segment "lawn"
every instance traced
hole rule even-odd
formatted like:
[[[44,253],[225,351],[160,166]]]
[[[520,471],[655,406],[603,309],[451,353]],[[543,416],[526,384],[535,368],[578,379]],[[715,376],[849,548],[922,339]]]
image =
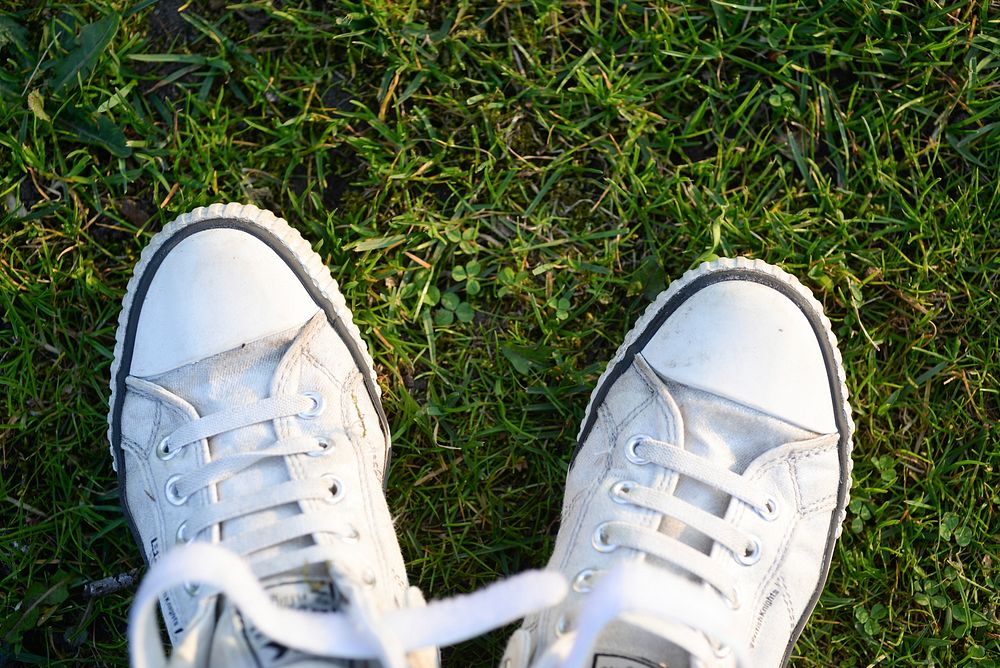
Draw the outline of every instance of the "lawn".
[[[1000,666],[1000,112],[1000,9],[995,2],[880,1],[694,2],[323,2],[319,0],[0,2],[0,665],[124,665],[129,590],[87,597],[84,584],[143,567],[121,514],[106,440],[109,370],[120,299],[142,245],[168,221],[193,207],[219,201],[251,202],[286,217],[328,262],[373,352],[396,447],[388,491],[412,581],[432,597],[464,592],[546,561],[557,527],[562,484],[589,392],[626,331],[657,292],[685,270],[716,256],[748,255],[782,265],[818,294],[841,342],[857,425],[852,501],[828,586],[794,654],[793,666]],[[444,651],[449,666],[492,666],[501,653],[507,630]]]

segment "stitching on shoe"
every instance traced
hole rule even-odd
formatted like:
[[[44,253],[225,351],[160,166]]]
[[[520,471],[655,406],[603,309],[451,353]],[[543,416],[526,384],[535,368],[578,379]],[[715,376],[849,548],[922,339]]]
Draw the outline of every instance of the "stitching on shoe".
[[[565,571],[570,563],[573,552],[573,547],[577,544],[581,528],[584,524],[583,520],[586,516],[586,511],[595,495],[587,493],[585,489],[575,495],[569,504],[565,504],[563,508],[575,508],[579,520],[574,524],[560,524],[568,528],[567,543],[570,547],[563,552],[559,564],[560,569]],[[543,621],[547,622],[547,616],[550,610],[543,610],[536,615],[539,624]],[[561,522],[565,522],[568,518],[568,513],[562,512],[560,518]],[[597,425],[597,421],[595,421],[595,432]]]
[[[637,508],[633,510],[620,510],[633,516],[638,524],[647,528],[655,528],[659,523],[659,519],[654,512]],[[617,425],[608,442],[616,445],[624,431],[620,427],[633,419],[637,415],[653,404],[653,397],[649,397],[631,412],[630,416]],[[606,464],[601,479],[607,478],[612,467],[616,446],[612,445],[605,460]],[[656,473],[654,480],[664,478],[660,473]],[[611,410],[602,405],[607,412]]]
[[[280,364],[285,367],[280,373],[275,387],[283,387],[289,383],[294,369],[298,369],[300,380],[303,354],[303,349],[295,349],[297,343],[293,341],[290,351],[292,355],[287,361],[283,359]],[[288,463],[292,479],[301,480],[305,478],[305,470],[300,457],[285,458]],[[277,420],[276,433],[279,439],[292,436],[292,430],[290,426],[294,417]],[[309,506],[308,510],[315,510]]]
[[[350,388],[346,380],[339,389],[339,414],[340,424],[346,438],[352,440],[356,440],[365,445],[367,445],[364,439],[359,438],[350,428],[351,408],[353,407],[350,398],[353,388]],[[366,468],[369,464],[367,454],[364,450],[359,450],[359,460],[365,463]]]
[[[761,581],[761,589],[773,580],[780,566],[784,561],[789,549],[791,542],[791,538],[798,523],[798,515],[796,521],[791,522],[785,530],[779,544],[779,548],[765,576]],[[793,481],[793,485],[796,485],[795,476],[787,462],[782,462],[791,477]],[[759,597],[760,591],[755,595]],[[798,491],[796,487],[796,495],[798,495]]]
[[[129,437],[123,435],[121,441],[122,449],[138,459],[142,459],[144,454],[145,446]]]
[[[292,340],[291,344],[282,357],[275,372],[275,378],[274,387],[281,388],[290,383],[290,379],[293,371],[299,367],[301,363],[300,359],[303,351],[296,338]],[[290,422],[291,418],[283,418],[275,421],[275,429],[277,438],[280,439],[292,435],[286,425]],[[302,327],[308,327],[308,323]]]
[[[310,362],[313,367],[317,371],[326,377],[335,387],[335,389],[342,391],[346,390],[346,383],[339,380],[329,372],[329,370],[325,367],[325,363],[310,351],[306,345],[298,354],[304,360]],[[362,374],[355,365],[354,372],[360,376]],[[301,359],[298,364],[304,364]]]
[[[375,512],[374,506],[380,496],[388,506],[388,501],[383,495],[381,483],[377,484],[373,494],[369,484],[370,480],[363,465],[363,453],[352,439],[350,449],[354,456],[355,464],[360,474],[358,477],[359,483],[358,493],[360,498],[373,499],[375,503],[369,502],[362,505],[365,513],[366,525],[370,527],[379,527]],[[376,566],[381,569],[390,562],[383,550],[383,541],[369,536],[358,542],[352,549],[359,551],[362,555],[366,552],[374,553]],[[359,572],[332,569],[334,573],[342,574],[349,579],[360,576]],[[405,584],[400,591],[394,592],[390,589],[385,594],[400,595],[405,596]],[[378,583],[386,582],[386,572],[379,573]],[[351,560],[345,559],[343,563],[348,564]],[[395,578],[389,578],[389,582],[395,582]],[[390,514],[390,527],[393,520]],[[370,546],[365,550],[362,546]],[[352,588],[354,583],[350,582]],[[381,588],[380,584],[375,585]]]
[[[364,417],[360,404],[361,398],[357,391],[357,382],[360,378],[360,372],[356,370],[350,372],[341,384],[340,391],[340,403],[342,427],[346,436],[356,438],[363,441],[367,441],[367,428],[364,423]]]
[[[161,399],[156,401],[160,410],[158,413],[158,422],[156,431],[153,432],[153,438],[154,444],[157,439],[156,437],[159,433],[163,423],[163,413],[169,413],[171,418],[177,419],[180,424],[192,421],[192,416],[182,409],[167,402]]]
[[[339,391],[342,397],[348,392],[348,382],[336,378],[310,348],[319,332],[317,327],[317,334],[311,334],[294,352],[295,358],[291,358],[292,363],[287,364],[278,381],[279,385],[287,383],[294,368],[301,368],[307,366],[328,381],[334,391]],[[349,439],[353,466],[362,473],[359,477],[360,485],[358,492],[360,498],[372,498],[383,493],[380,485],[374,494],[370,488],[364,452],[364,441],[360,439],[361,445],[353,439]],[[366,552],[374,552],[375,563],[381,572],[377,578],[377,583],[385,582],[387,574],[383,567],[388,560],[383,549],[382,541],[378,540],[364,541],[371,546]],[[371,505],[365,504],[366,526],[379,526]],[[349,581],[360,574],[334,568],[334,581],[343,578]],[[294,471],[301,479],[306,477],[304,461],[291,461]],[[359,379],[363,385],[364,377],[360,369],[355,366],[349,373],[349,380],[354,380],[355,387]],[[347,415],[351,406],[342,400],[340,404],[342,422],[346,433]],[[321,534],[313,539],[322,544],[337,546],[336,540],[325,534]],[[319,502],[314,502],[307,512],[320,512]],[[336,586],[342,586],[346,583],[340,582]],[[404,592],[392,592],[387,593],[399,594]]]
[[[758,470],[753,477],[754,480],[760,479],[780,466],[785,468],[791,480],[796,496],[797,511],[795,520],[789,524],[780,540],[780,546],[770,567],[761,581],[761,585],[755,595],[758,599],[763,590],[772,581],[776,583],[781,580],[781,576],[776,575],[786,558],[791,546],[791,538],[798,524],[804,519],[801,504],[801,495],[795,468],[795,453],[790,453],[787,457],[771,462],[766,466]],[[822,450],[817,453],[809,452],[804,458],[808,458],[822,453]],[[781,587],[783,594],[787,596],[786,587]],[[836,493],[825,500],[836,499]],[[791,604],[786,599],[786,604],[791,612]],[[793,619],[791,623],[794,629],[795,622]],[[738,518],[734,517],[734,521]]]
[[[154,400],[147,395],[148,399],[152,400],[155,410],[155,415],[151,431],[147,437],[146,449],[156,447],[157,438],[162,430],[164,414],[171,409],[168,405],[164,405],[164,402]],[[123,438],[124,436],[124,426],[123,428]]]
[[[790,452],[786,457],[797,463],[798,461],[820,456],[829,452],[837,450],[837,442],[830,443],[831,444],[805,451],[798,451]]]
[[[795,466],[795,459],[791,457],[786,458],[784,463],[788,467],[795,495],[797,514],[801,516],[801,508],[803,504],[801,489],[799,485],[797,473],[797,466]]]
[[[129,395],[132,395],[139,399],[144,399],[152,403],[155,409],[155,416],[153,426],[147,438],[155,441],[162,422],[161,414],[164,409],[171,408],[171,405],[162,398],[150,392],[144,387],[137,387],[133,385],[129,385],[125,387],[125,404],[123,404],[123,413],[128,402]],[[123,421],[121,432],[122,439],[125,440],[125,426]],[[127,408],[133,408],[131,405]]]
[[[144,381],[160,389],[164,395],[153,392],[141,385],[129,385],[125,388],[127,400],[129,394],[133,394],[151,401],[156,406],[156,422],[149,436],[153,442],[158,441],[157,437],[160,432],[163,422],[163,413],[167,412],[180,423],[188,422],[194,419],[191,414],[182,407],[169,401],[167,396],[175,396],[173,393],[148,381]],[[125,429],[123,425],[122,430],[123,438]]]
[[[653,397],[648,397],[636,406],[619,421],[615,426],[615,439],[611,442],[614,443],[618,441],[617,436],[621,434],[623,426],[631,422],[647,408],[653,403]],[[606,411],[611,411],[603,406],[601,407]]]
[[[793,485],[795,491],[796,499],[797,513],[800,518],[804,518],[806,514],[814,510],[816,506],[822,500],[809,504],[805,504],[802,497],[802,491],[798,479],[799,464],[806,460],[828,454],[836,449],[836,444],[829,446],[825,446],[821,448],[805,452],[793,452],[786,458],[789,464],[792,468],[791,472]],[[832,497],[836,499],[836,492]]]
[[[661,396],[661,392],[664,392],[677,404],[665,382],[657,384],[641,371],[633,358],[629,371],[635,374],[646,387],[650,394],[648,402],[658,405],[668,427],[668,440],[672,442],[678,441],[682,434],[678,434],[676,417]],[[637,353],[636,357],[640,357],[642,353]],[[648,364],[643,357],[644,363]]]
[[[832,510],[836,507],[837,495],[835,493],[824,497],[800,509],[799,512],[800,517],[805,518],[810,515],[820,512],[828,512]]]
[[[670,389],[664,384],[658,384],[639,369],[634,359],[629,371],[635,374],[646,387],[649,393],[648,399],[642,406],[642,410],[646,409],[648,404],[659,410],[660,415],[667,426],[666,441],[676,444],[684,450],[683,433],[678,431],[677,417],[671,409],[669,405],[662,395],[664,393],[674,402]],[[657,473],[654,479],[659,486],[673,494],[680,477],[675,471],[664,470]],[[648,526],[652,527],[658,525],[655,515],[651,513],[651,517]]]
[[[576,510],[578,519],[574,524],[570,525],[566,543],[571,547],[563,553],[559,566],[564,571],[572,559],[573,547],[578,543],[582,528],[585,524],[585,518],[589,515],[589,510],[597,496],[585,488],[573,498],[576,499],[583,498]],[[606,443],[614,443],[616,439],[614,425],[608,417],[608,408],[602,403],[599,407],[594,427],[587,441],[591,441],[601,428],[607,431]],[[606,476],[610,469],[614,452],[610,451],[594,462],[595,465],[601,465],[603,459],[602,474]],[[539,616],[540,621],[547,621],[548,611],[543,611]]]
[[[617,442],[621,425],[612,420],[611,413],[606,404],[602,404],[598,409],[598,416],[604,420],[607,433],[605,442],[612,444],[608,454],[613,456],[614,445],[613,444]],[[605,468],[605,473],[610,467],[610,462]]]
[[[787,584],[782,576],[778,576],[775,581],[775,583],[781,593],[782,598],[785,604],[790,627],[794,628],[796,621],[793,614],[793,603],[790,596]]]
[[[128,475],[137,477],[142,487],[141,494],[145,494],[151,490],[154,496],[152,506],[155,512],[152,513],[155,523],[155,531],[154,536],[166,544],[167,538],[165,528],[165,523],[151,467],[142,451],[143,445],[122,435],[121,440],[122,449],[131,451],[134,456],[131,464],[133,468]],[[151,564],[152,560],[147,551],[148,538],[143,535],[142,550],[147,562]]]

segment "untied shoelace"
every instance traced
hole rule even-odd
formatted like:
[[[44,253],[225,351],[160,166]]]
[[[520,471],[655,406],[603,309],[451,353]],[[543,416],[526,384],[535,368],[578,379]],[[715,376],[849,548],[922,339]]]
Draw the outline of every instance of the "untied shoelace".
[[[130,656],[133,666],[149,667],[167,665],[154,614],[158,595],[182,584],[193,593],[198,585],[210,588],[203,595],[224,594],[260,631],[275,641],[311,655],[351,659],[376,658],[387,668],[401,668],[406,665],[406,652],[426,647],[453,644],[515,620],[531,612],[557,603],[565,595],[566,583],[557,573],[530,572],[472,595],[436,602],[427,608],[416,588],[410,588],[407,607],[382,613],[375,610],[360,587],[353,591],[346,613],[321,613],[285,608],[274,603],[260,582],[262,578],[319,563],[336,562],[337,552],[327,544],[296,547],[264,560],[255,557],[256,552],[302,537],[327,532],[348,541],[358,539],[357,530],[331,513],[300,514],[277,523],[224,538],[216,545],[194,540],[204,531],[225,521],[273,507],[309,499],[336,499],[343,488],[332,490],[330,477],[293,480],[207,505],[182,523],[177,532],[178,545],[156,562],[142,582],[130,613],[129,638]],[[157,456],[166,461],[183,454],[183,449],[203,440],[250,425],[297,415],[308,420],[323,411],[323,397],[315,392],[271,397],[194,419],[172,432],[156,446]],[[257,451],[223,455],[192,470],[169,477],[164,492],[169,502],[182,507],[194,493],[225,480],[267,459],[302,454],[322,456],[336,446],[324,438],[298,436],[279,440]]]
[[[332,516],[309,514],[223,540],[222,545],[192,544],[175,548],[153,567],[140,589],[130,617],[130,651],[134,665],[160,665],[164,660],[152,612],[158,595],[172,587],[197,581],[227,595],[263,632],[282,644],[316,655],[349,658],[379,658],[387,668],[405,666],[405,653],[422,647],[454,644],[561,602],[567,590],[563,576],[553,572],[530,571],[471,595],[377,615],[359,599],[351,614],[317,613],[281,608],[272,603],[258,579],[306,565],[333,560],[336,554],[327,546],[316,545],[287,551],[265,561],[253,562],[252,553],[300,537],[326,531],[349,541],[357,532]],[[708,613],[698,620],[697,606],[683,605],[683,621],[663,596],[650,597],[651,583],[663,580],[662,574],[645,565],[632,564],[603,578],[583,613],[571,647],[568,638],[551,646],[546,658],[563,657],[558,665],[581,665],[601,628],[620,616],[635,615],[674,621],[716,637],[731,635],[712,621],[719,617]],[[157,445],[161,458],[173,458],[186,445],[241,427],[295,415],[310,417],[322,407],[320,395],[304,394],[273,397],[190,421]],[[639,465],[653,463],[706,482],[766,513],[773,501],[754,490],[739,475],[717,467],[669,444],[643,437],[629,444],[630,461]],[[180,506],[196,491],[222,481],[267,458],[303,454],[322,454],[331,444],[313,436],[282,439],[261,451],[229,455],[167,480],[167,497]],[[222,500],[200,511],[197,518],[181,523],[177,540],[186,543],[210,526],[266,508],[306,499],[331,497],[330,482],[321,478],[285,482],[263,493]],[[671,538],[621,521],[602,523],[595,533],[595,547],[628,547],[666,559],[725,593],[721,579],[698,560],[708,557]],[[744,536],[722,520],[666,494],[627,481],[616,485],[615,491],[625,502],[679,518],[735,552],[753,549]],[[670,587],[696,586],[685,581]]]

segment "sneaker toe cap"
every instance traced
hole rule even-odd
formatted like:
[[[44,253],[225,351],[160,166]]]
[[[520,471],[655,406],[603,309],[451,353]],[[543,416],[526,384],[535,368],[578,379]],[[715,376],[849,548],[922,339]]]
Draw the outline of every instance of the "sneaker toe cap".
[[[748,280],[727,280],[710,284],[696,292],[677,307],[643,348],[641,353],[662,377],[725,397],[818,433],[837,432],[831,384],[835,382],[833,360],[825,360],[819,337],[825,336],[825,330],[815,328],[803,309],[809,310],[814,319],[820,317],[817,309],[808,304],[799,305],[788,296],[767,285]]]
[[[237,347],[245,343],[304,324],[319,310],[296,274],[274,249],[255,235],[239,228],[220,227],[203,230],[187,235],[165,253],[153,273],[147,289],[141,300],[130,373],[142,377],[155,375]]]

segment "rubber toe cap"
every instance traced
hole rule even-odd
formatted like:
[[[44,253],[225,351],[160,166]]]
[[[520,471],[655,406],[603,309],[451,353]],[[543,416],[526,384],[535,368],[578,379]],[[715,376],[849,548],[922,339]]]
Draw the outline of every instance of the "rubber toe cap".
[[[130,374],[141,377],[155,375],[237,347],[243,344],[305,323],[320,309],[284,260],[260,238],[239,229],[222,227],[198,231],[186,237],[170,250],[158,266],[141,303]]]
[[[692,295],[671,314],[641,352],[659,374],[669,379],[716,394],[762,411],[798,426],[820,433],[837,432],[831,387],[833,371],[828,372],[817,333],[800,307],[787,296],[768,286],[748,280],[727,280],[710,284]]]

